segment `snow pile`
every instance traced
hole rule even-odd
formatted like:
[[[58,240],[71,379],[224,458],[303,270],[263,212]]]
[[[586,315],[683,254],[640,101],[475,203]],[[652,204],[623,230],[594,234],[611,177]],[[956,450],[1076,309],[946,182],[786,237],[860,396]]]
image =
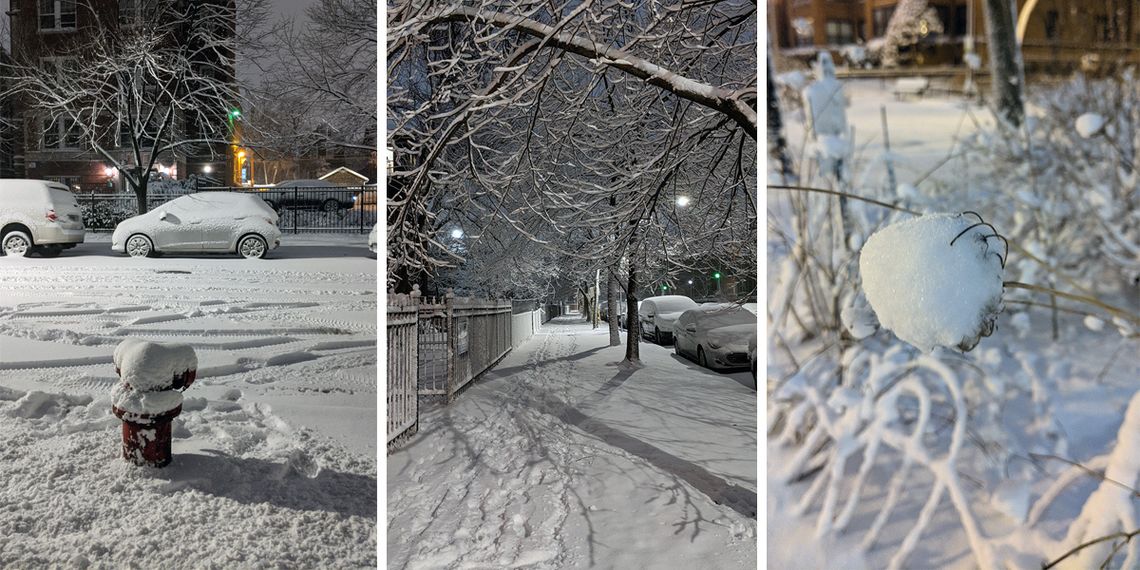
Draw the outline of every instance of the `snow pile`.
[[[1140,527],[1140,515],[1136,509],[1137,500],[1132,490],[1140,486],[1140,391],[1132,397],[1119,432],[1117,444],[1109,457],[1104,480],[1086,502],[1079,516],[1070,527],[1065,543],[1071,545],[1081,544],[1119,532],[1129,532]],[[1106,567],[1116,551],[1111,541],[1103,541],[1084,549],[1075,557],[1074,566],[1082,568]],[[1121,568],[1140,568],[1140,541],[1133,539],[1124,550],[1127,558]]]
[[[862,249],[860,263],[864,291],[882,326],[893,331],[899,338],[926,352],[937,346],[954,347],[968,352],[984,337],[992,333],[996,316],[1002,309],[1002,281],[1005,250],[991,227],[980,223],[970,214],[931,214],[887,226],[872,235]]]
[[[117,346],[113,355],[113,361],[116,368],[120,373],[122,381],[136,390],[145,392],[165,389],[171,386],[173,377],[197,368],[197,358],[194,350],[191,346],[183,344],[167,344],[150,342],[135,338],[128,338]]]
[[[1089,138],[1101,132],[1106,123],[1106,119],[1102,116],[1096,113],[1086,113],[1079,116],[1075,122],[1075,127],[1079,135],[1083,138]]]

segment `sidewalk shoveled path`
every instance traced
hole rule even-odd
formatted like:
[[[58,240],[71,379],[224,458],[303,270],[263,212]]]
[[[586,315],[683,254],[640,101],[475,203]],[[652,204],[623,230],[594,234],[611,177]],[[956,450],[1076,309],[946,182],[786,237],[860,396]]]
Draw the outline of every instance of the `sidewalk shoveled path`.
[[[387,458],[387,557],[390,568],[756,568],[756,519],[757,399],[749,372],[724,374],[708,371],[674,354],[671,348],[642,343],[640,369],[621,366],[625,346],[608,347],[608,329],[592,329],[575,314],[551,321],[449,405],[421,411],[420,432],[403,449]]]

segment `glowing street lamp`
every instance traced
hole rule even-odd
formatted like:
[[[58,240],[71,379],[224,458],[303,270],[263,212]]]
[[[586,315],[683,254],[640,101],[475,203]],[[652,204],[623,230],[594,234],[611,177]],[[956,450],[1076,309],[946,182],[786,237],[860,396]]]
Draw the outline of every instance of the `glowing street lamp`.
[[[691,200],[688,196],[678,196],[676,199],[676,205],[679,207],[685,207],[690,204]]]
[[[206,174],[208,174],[212,173],[213,169],[211,165],[207,164],[202,167],[202,172]]]
[[[455,239],[459,239],[463,237],[464,236],[464,232],[460,228],[456,228],[451,231],[451,237]]]
[[[104,174],[109,178],[114,177],[117,171],[115,167],[111,166],[108,166],[104,168]]]

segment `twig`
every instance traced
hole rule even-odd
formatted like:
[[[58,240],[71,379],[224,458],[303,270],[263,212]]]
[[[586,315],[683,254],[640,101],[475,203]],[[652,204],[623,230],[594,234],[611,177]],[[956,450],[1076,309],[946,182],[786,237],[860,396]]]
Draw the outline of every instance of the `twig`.
[[[1140,316],[1135,315],[1125,310],[1105,303],[1089,296],[1079,295],[1059,291],[1050,288],[1013,281],[1005,281],[1002,285],[1009,288],[1024,289],[1049,294],[1055,296],[1089,304],[1096,306],[1112,314],[1133,322],[1140,325]]]
[[[1085,471],[1090,475],[1094,477],[1121,487],[1130,492],[1135,498],[1140,498],[1140,490],[1135,489],[1123,483],[1107,477],[1106,475],[1102,473],[1089,468],[1083,465],[1068,459],[1054,455],[1031,453],[1028,455],[1035,460],[1054,459],[1071,465]]]
[[[768,185],[767,189],[773,189],[820,193],[842,197],[873,204],[894,210],[918,216],[922,215],[921,213],[910,209],[880,201],[860,196],[850,193],[826,189],[785,185]]]
[[[1120,532],[1108,535],[1088,541],[1077,546],[1051,562],[1042,566],[1042,570],[1047,570],[1054,567],[1067,558],[1077,553],[1081,550],[1090,546],[1113,539],[1122,538],[1127,542],[1138,535],[1140,535],[1140,528],[1129,532]]]

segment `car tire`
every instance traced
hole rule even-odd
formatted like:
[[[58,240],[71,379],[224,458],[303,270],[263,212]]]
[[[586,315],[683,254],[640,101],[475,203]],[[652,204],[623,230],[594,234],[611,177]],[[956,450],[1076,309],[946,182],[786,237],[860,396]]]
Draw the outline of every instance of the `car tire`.
[[[321,205],[321,211],[328,213],[334,213],[340,210],[340,204],[334,199],[330,198],[325,200]]]
[[[698,365],[704,368],[709,368],[703,347],[698,346],[697,353],[697,359]]]
[[[0,250],[5,255],[16,257],[23,257],[27,255],[32,248],[32,241],[26,232],[19,231],[11,231],[4,235],[2,241],[0,241]]]
[[[661,345],[662,343],[661,338],[661,334],[659,328],[655,326],[654,329],[654,333],[653,340],[655,344]]]
[[[247,259],[264,258],[268,252],[268,248],[266,240],[260,236],[255,234],[251,234],[242,237],[238,242],[237,249],[237,254]]]
[[[125,244],[124,249],[127,254],[132,257],[153,257],[155,253],[152,240],[143,234],[134,234],[128,238]]]

